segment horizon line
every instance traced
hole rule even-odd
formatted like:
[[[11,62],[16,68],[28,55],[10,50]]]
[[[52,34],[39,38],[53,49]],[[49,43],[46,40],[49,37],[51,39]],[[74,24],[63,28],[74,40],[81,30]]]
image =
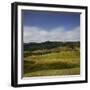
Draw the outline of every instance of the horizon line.
[[[81,42],[79,41],[45,41],[43,42],[22,42],[25,43],[39,43],[50,42]]]

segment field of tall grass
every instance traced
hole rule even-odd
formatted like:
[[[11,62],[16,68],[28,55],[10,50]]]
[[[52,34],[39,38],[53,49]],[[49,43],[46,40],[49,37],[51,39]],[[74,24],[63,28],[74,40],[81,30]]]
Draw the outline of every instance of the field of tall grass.
[[[48,50],[38,50],[34,51],[31,53],[27,51],[24,52],[24,62],[23,66],[24,64],[23,70],[24,68],[24,75],[22,76],[26,77],[30,77],[43,76],[53,76],[68,75],[79,75],[80,73],[80,52],[79,48],[75,49],[76,50],[72,49],[60,48],[61,49],[57,48],[57,50],[55,47],[54,49]]]

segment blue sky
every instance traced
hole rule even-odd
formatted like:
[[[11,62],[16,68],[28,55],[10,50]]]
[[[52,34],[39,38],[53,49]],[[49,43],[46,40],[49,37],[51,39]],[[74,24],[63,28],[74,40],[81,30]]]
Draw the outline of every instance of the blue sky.
[[[35,11],[26,10],[22,11],[23,26],[24,34],[24,42],[28,43],[29,42],[43,42],[48,40],[53,41],[79,41],[80,39],[80,14],[78,13],[61,12],[55,12],[39,11]],[[64,35],[65,38],[63,38],[59,35]],[[37,36],[38,34],[42,36],[39,37]],[[67,34],[69,33],[73,34],[71,35]],[[68,37],[65,36],[67,35]],[[52,32],[52,36],[51,34]],[[75,36],[74,34],[75,32]],[[57,35],[58,33],[58,37]],[[42,34],[44,35],[41,35]],[[51,37],[53,38],[50,38]],[[76,38],[73,38],[74,37]]]

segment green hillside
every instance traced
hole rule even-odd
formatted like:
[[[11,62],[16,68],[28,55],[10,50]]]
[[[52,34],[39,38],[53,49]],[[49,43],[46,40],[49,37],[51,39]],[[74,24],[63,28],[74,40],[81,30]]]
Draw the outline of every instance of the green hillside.
[[[78,42],[65,42],[67,43],[59,42],[44,42],[42,43],[30,43],[26,45],[25,43],[24,46],[24,62],[23,66],[24,70],[24,75],[22,76],[27,77],[42,76],[48,76],[63,75],[79,75],[80,73],[80,43]],[[33,48],[35,49],[30,49]],[[31,46],[33,47],[30,47]]]

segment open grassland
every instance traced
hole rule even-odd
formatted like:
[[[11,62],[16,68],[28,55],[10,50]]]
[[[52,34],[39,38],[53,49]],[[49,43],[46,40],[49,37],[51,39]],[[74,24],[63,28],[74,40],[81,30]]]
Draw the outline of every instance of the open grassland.
[[[56,76],[65,75],[79,75],[80,73],[80,52],[79,48],[74,49],[76,50],[72,49],[58,48],[56,49],[55,47],[54,49],[48,50],[38,50],[34,51],[31,53],[27,51],[24,52],[24,77],[28,77],[41,76],[53,76],[58,75]]]

